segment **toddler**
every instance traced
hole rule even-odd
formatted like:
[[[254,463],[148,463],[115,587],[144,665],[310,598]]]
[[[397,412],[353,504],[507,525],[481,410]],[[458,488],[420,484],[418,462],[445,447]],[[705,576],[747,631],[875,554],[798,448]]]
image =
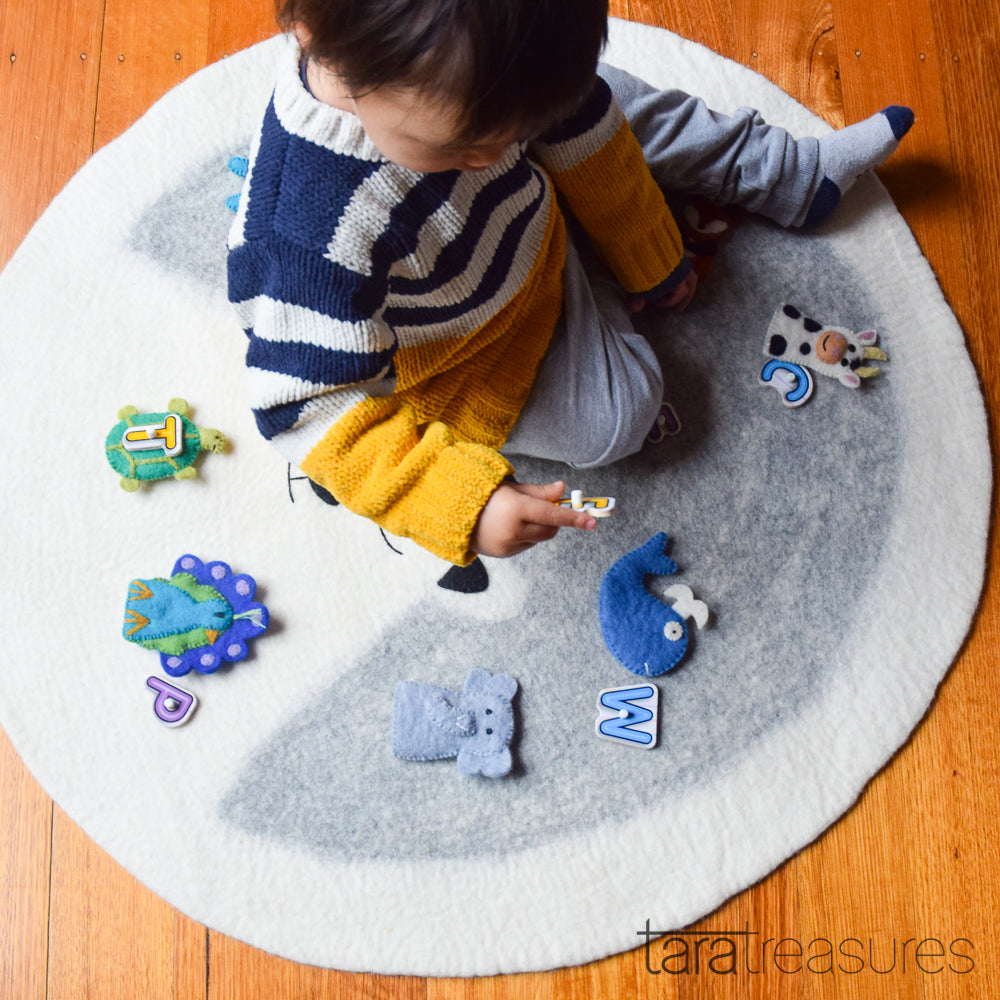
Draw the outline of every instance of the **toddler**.
[[[657,358],[630,319],[642,307],[684,308],[697,283],[660,187],[698,192],[721,204],[739,204],[787,226],[812,226],[825,219],[857,176],[883,162],[913,121],[909,109],[894,107],[830,136],[795,140],[746,108],[727,118],[680,92],[659,92],[621,71],[597,65],[607,28],[607,0],[279,0],[278,20],[290,31],[273,94],[250,153],[250,165],[229,242],[229,294],[248,336],[249,393],[259,429],[296,466],[344,505],[452,562],[465,565],[478,553],[506,557],[553,536],[560,527],[594,528],[591,515],[556,505],[564,484],[518,484],[508,455],[559,459],[580,469],[605,464],[638,450],[659,415],[664,385]]]

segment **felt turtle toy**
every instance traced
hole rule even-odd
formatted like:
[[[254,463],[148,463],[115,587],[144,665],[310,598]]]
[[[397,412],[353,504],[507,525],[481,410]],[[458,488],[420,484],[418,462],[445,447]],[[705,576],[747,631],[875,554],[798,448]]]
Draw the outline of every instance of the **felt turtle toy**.
[[[226,437],[217,430],[198,427],[188,416],[190,409],[185,399],[175,398],[168,402],[168,412],[141,412],[131,404],[118,411],[118,421],[107,435],[105,443],[106,456],[110,464],[121,476],[120,486],[128,492],[135,492],[143,482],[172,477],[180,480],[194,478],[198,474],[193,464],[200,451],[205,449],[221,454],[226,444]]]

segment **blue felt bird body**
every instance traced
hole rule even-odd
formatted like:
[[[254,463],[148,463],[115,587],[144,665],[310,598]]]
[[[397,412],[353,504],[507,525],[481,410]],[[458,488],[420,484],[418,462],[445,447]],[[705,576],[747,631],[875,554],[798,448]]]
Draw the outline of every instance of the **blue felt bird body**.
[[[211,643],[233,623],[233,608],[216,589],[200,583],[189,573],[178,573],[169,579],[157,578],[131,581],[123,635],[128,639],[148,648],[171,652]]]
[[[689,587],[673,584],[665,594],[675,601],[673,606],[666,605],[646,588],[644,581],[650,575],[674,575],[678,565],[664,553],[668,538],[662,531],[639,547],[619,559],[606,573],[601,585],[599,597],[599,613],[602,632],[609,651],[630,671],[641,676],[651,676],[665,673],[677,665],[687,652],[689,641],[687,619],[692,618],[700,629],[707,621],[709,608],[702,602],[695,599]]]
[[[228,564],[218,561],[207,563],[188,553],[176,561],[172,575],[168,578],[133,579],[129,586],[122,633],[125,639],[160,654],[161,666],[168,675],[179,678],[194,669],[201,673],[213,673],[225,662],[235,662],[246,658],[249,652],[248,641],[263,633],[270,622],[267,607],[253,600],[257,582],[247,574],[234,574]]]

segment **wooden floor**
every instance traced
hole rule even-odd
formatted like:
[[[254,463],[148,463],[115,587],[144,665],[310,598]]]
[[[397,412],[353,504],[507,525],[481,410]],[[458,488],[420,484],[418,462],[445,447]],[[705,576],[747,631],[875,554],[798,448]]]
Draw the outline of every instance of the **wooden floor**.
[[[696,924],[706,933],[749,928],[758,950],[730,976],[704,967],[681,975],[677,958],[662,972],[659,945],[581,968],[536,975],[474,981],[382,978],[311,969],[263,954],[191,921],[151,895],[90,842],[32,780],[4,737],[0,743],[0,1000],[162,998],[489,998],[539,997],[928,998],[1000,996],[998,726],[1000,703],[996,648],[1000,619],[1000,588],[992,572],[975,628],[922,726],[842,821],[779,870]],[[1000,135],[996,109],[1000,71],[997,0],[612,0],[614,14],[670,28],[763,73],[834,125],[857,120],[894,101],[914,107],[918,123],[882,177],[911,226],[966,333],[989,402],[994,441],[1000,412],[998,242],[1000,227]],[[274,33],[268,0],[250,4],[233,0],[0,0],[0,264],[6,261],[51,198],[95,149],[115,138],[164,91],[207,63]],[[808,957],[824,950],[819,938],[863,956],[860,962],[833,955],[839,971],[787,957],[800,943]]]

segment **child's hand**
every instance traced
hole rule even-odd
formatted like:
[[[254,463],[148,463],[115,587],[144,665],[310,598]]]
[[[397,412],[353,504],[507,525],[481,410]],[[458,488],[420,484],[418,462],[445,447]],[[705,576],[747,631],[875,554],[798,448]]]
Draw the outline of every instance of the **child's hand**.
[[[553,538],[560,527],[572,527],[592,531],[597,522],[590,514],[559,506],[555,502],[563,496],[565,485],[560,480],[546,485],[523,484],[508,481],[500,484],[484,507],[471,537],[470,545],[473,551],[483,555],[503,557],[514,555],[540,542]]]
[[[692,270],[685,279],[665,296],[648,304],[653,308],[660,310],[665,309],[677,312],[684,310],[691,301],[695,293],[698,282],[698,275]],[[634,314],[643,310],[647,304],[645,300],[639,296],[630,296],[628,303],[629,311]]]

